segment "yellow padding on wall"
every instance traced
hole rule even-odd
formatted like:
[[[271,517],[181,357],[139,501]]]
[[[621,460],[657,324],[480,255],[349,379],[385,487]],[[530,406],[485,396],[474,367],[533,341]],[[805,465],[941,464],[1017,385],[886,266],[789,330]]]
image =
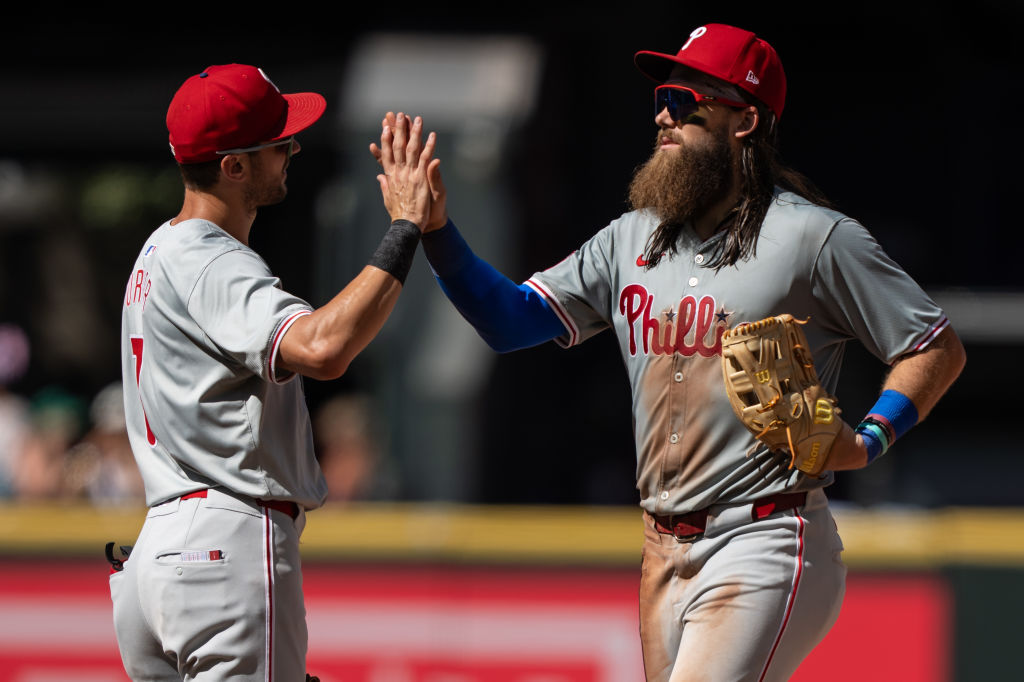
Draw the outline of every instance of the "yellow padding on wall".
[[[643,534],[640,510],[634,507],[570,507],[429,505],[363,503],[347,505],[330,505],[309,515],[302,539],[302,553],[307,559],[405,562],[428,561],[479,563],[639,565]],[[959,564],[1008,565],[1024,566],[1024,509],[861,510],[840,508],[834,511],[846,549],[843,557],[852,568],[925,568]],[[0,555],[101,555],[104,543],[113,540],[125,545],[133,542],[146,514],[144,508],[97,508],[85,505],[0,504]]]

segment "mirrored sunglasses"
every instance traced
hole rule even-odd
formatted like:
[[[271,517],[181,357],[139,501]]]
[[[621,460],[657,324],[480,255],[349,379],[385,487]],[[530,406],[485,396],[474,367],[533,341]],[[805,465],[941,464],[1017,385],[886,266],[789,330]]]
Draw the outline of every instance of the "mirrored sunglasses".
[[[747,107],[747,103],[699,93],[692,89],[681,85],[665,84],[655,88],[655,117],[666,107],[672,120],[678,122],[697,112],[699,107],[703,103],[719,103],[736,107]]]

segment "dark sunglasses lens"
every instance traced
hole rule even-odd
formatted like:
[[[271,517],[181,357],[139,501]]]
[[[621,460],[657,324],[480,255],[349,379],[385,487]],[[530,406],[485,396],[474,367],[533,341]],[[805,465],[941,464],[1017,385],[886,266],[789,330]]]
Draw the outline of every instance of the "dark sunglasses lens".
[[[673,121],[679,121],[694,113],[698,110],[698,104],[693,94],[688,91],[671,88],[658,88],[656,92],[656,115],[666,108]]]

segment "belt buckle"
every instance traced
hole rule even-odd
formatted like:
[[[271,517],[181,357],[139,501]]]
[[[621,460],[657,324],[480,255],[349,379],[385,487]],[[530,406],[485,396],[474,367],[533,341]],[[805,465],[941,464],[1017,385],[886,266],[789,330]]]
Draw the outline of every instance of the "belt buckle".
[[[685,543],[692,542],[698,539],[704,535],[704,532],[700,532],[687,535],[680,535],[674,532],[673,531],[673,536],[677,542],[681,543]]]
[[[670,535],[680,543],[691,542],[705,535],[705,528],[700,525],[682,520],[687,519],[695,520],[706,525],[706,513],[702,517],[699,512],[693,513],[665,516],[653,517],[658,533]],[[679,526],[685,526],[687,530],[696,531],[691,533],[680,533]]]
[[[680,522],[673,522],[673,518],[670,516],[670,531],[676,541],[682,543],[691,542],[698,539],[704,535],[705,529],[696,530],[700,527],[690,523]],[[684,524],[691,529],[694,529],[696,532],[684,534],[678,533],[678,526]],[[693,516],[690,514],[685,514],[680,517],[688,517]]]

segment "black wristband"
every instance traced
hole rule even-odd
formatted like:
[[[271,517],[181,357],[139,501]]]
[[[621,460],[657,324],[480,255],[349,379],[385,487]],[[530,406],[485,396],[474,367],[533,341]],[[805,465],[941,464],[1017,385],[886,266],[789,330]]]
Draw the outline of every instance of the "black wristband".
[[[368,264],[387,272],[400,281],[403,285],[410,269],[422,234],[419,228],[412,222],[400,219],[392,222],[390,226]]]

